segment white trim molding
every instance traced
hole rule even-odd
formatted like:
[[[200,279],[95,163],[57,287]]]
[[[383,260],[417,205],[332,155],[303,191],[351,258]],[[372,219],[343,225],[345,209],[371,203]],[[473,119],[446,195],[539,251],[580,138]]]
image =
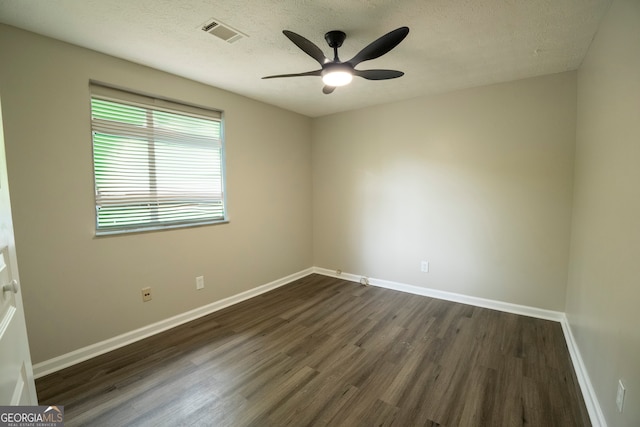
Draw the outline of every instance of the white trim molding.
[[[500,301],[471,296],[401,283],[386,280],[371,278],[367,278],[369,286],[370,285],[428,297],[471,305],[511,313],[560,322],[564,317],[564,313],[560,312],[543,309]],[[325,269],[325,268],[314,267],[312,272],[320,274],[350,281],[359,282],[365,276],[361,276],[343,272],[338,273],[334,270]]]
[[[73,351],[33,365],[34,378],[40,378],[60,370],[114,350],[204,316],[285,285],[313,273],[313,269],[309,268],[285,277],[257,287],[189,311],[114,337]]]
[[[580,353],[579,348],[572,332],[572,330],[566,314],[563,314],[563,318],[560,323],[562,327],[569,352],[574,368],[583,396],[588,413],[593,427],[607,427],[607,423],[598,400],[594,389]]]
[[[411,285],[342,272],[314,266],[313,272],[319,274],[360,283],[362,279],[366,277],[368,284],[379,287],[460,303],[526,316],[559,322],[561,325],[570,356],[591,422],[593,427],[607,427],[606,421],[581,356],[576,342],[574,338],[567,318],[564,312],[554,311],[465,295]]]

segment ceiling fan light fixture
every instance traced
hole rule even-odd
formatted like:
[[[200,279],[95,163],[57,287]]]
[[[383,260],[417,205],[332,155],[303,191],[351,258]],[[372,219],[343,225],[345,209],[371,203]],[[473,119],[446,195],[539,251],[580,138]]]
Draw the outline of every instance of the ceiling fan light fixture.
[[[327,70],[322,76],[323,83],[328,86],[337,87],[344,86],[350,83],[353,79],[353,75],[350,71],[346,70]]]

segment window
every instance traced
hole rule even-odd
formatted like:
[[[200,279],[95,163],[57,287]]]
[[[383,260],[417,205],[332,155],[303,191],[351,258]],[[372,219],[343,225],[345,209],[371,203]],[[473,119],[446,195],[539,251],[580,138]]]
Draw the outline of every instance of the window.
[[[224,151],[222,123],[222,114],[219,112],[135,94],[93,84],[91,88],[91,110],[96,206],[96,235],[214,223],[226,221],[224,182]]]

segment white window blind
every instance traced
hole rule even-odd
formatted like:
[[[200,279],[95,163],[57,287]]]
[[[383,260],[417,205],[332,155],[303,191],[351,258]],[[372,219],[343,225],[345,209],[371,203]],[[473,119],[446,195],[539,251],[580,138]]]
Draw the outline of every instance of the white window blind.
[[[219,112],[148,97],[93,84],[91,88],[91,111],[94,165],[97,234],[164,228],[219,222],[226,220],[224,196],[224,157],[222,133],[222,116]]]

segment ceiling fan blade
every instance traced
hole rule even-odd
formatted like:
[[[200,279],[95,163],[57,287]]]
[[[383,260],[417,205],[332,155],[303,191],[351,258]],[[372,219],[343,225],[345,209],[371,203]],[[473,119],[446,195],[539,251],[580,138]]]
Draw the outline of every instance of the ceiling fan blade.
[[[321,76],[321,74],[322,70],[314,70],[316,71],[312,71],[300,73],[286,74],[278,75],[274,75],[262,77],[262,79],[267,79],[278,78],[289,77],[310,76]]]
[[[333,92],[334,91],[336,87],[332,86],[327,86],[325,85],[322,90],[323,93],[325,94],[329,94]]]
[[[361,62],[377,58],[387,53],[395,47],[406,37],[409,32],[409,27],[401,27],[384,35],[368,45],[363,49],[354,57],[348,61],[354,67]]]
[[[288,30],[283,30],[283,34],[287,37],[297,46],[306,53],[317,61],[320,65],[324,65],[325,63],[329,61],[325,56],[321,49],[313,43],[302,36]]]
[[[381,80],[392,79],[400,77],[404,75],[404,72],[393,70],[375,69],[370,70],[354,70],[353,74],[356,76],[362,77],[368,80]]]

